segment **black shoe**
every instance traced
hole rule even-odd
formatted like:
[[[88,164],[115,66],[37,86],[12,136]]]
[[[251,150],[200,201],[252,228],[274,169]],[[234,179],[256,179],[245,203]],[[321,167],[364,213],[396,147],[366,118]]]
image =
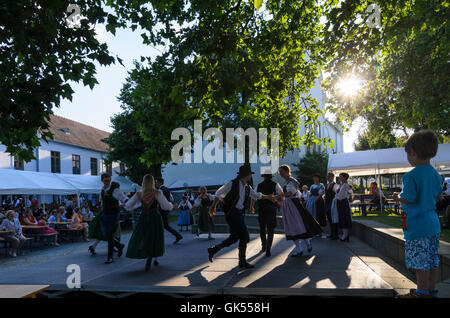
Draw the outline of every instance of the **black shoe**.
[[[212,248],[208,248],[209,260],[211,262],[213,262],[213,257],[215,253],[215,250]]]
[[[122,255],[123,254],[123,250],[125,246],[124,244],[120,244],[120,247],[118,249],[118,257],[120,258]]]
[[[271,252],[270,251],[266,251],[266,257],[270,257],[271,256]]]
[[[112,258],[108,258],[105,262],[105,264],[110,264],[114,261],[113,260]]]
[[[247,263],[248,262],[242,263],[240,261],[239,266],[241,268],[250,269],[255,267],[254,265]]]
[[[311,252],[313,248],[312,249],[312,245],[310,245],[310,247],[309,245],[307,249],[309,253]]]
[[[96,254],[95,250],[93,246],[89,246],[88,250],[91,254],[92,256],[96,255]]]
[[[173,244],[177,244],[183,237],[181,236],[179,237],[177,237]]]
[[[147,259],[147,261],[145,267],[145,271],[148,272],[150,270],[151,266],[151,258]]]
[[[261,248],[261,253],[264,253],[266,251],[267,247],[263,245]]]
[[[156,266],[160,265],[158,264],[160,263],[156,260],[154,260],[153,264]]]

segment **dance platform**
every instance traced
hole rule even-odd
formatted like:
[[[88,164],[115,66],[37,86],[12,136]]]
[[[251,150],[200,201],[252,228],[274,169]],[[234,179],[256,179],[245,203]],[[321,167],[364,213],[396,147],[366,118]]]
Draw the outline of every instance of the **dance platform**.
[[[276,234],[274,240],[272,251],[272,257],[268,258],[260,252],[260,242],[258,234],[251,234],[251,241],[246,249],[249,262],[255,265],[255,269],[243,270],[238,269],[238,253],[237,244],[218,253],[211,264],[208,259],[207,248],[225,238],[227,234],[215,234],[215,241],[208,241],[205,235],[198,237],[190,233],[182,232],[184,239],[176,245],[172,245],[173,237],[166,232],[166,251],[164,256],[159,259],[160,266],[153,266],[149,272],[144,271],[145,260],[127,259],[125,254],[110,265],[104,264],[106,256],[106,241],[98,244],[96,257],[88,254],[88,246],[93,243],[81,242],[29,253],[25,256],[14,259],[0,259],[1,274],[0,284],[49,284],[50,288],[45,294],[49,297],[60,296],[68,292],[75,293],[66,286],[66,280],[71,273],[66,272],[68,264],[78,264],[81,270],[81,287],[78,292],[90,292],[105,296],[124,297],[134,294],[197,295],[229,295],[244,296],[248,295],[287,296],[301,295],[306,296],[346,296],[369,297],[394,297],[395,289],[385,281],[343,242],[317,238],[313,238],[313,249],[312,253],[305,252],[302,257],[294,258],[289,256],[294,247],[293,243],[285,240],[284,235]],[[122,236],[122,242],[126,243],[131,235],[127,234]]]

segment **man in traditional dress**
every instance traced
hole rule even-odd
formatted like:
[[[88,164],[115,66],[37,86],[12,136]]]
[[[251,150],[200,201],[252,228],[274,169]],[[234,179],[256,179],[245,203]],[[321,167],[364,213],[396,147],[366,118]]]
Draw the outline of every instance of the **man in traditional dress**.
[[[184,237],[169,225],[168,216],[168,215],[170,211],[164,210],[160,207],[159,206],[160,213],[162,217],[164,226],[164,230],[165,229],[173,235],[175,236],[175,240],[173,244],[176,244]],[[169,202],[173,203],[173,198],[168,188],[164,186],[164,179],[160,177],[156,177],[158,178],[155,178],[155,184],[157,189],[161,190],[164,195]]]
[[[245,207],[248,206],[249,198],[257,200],[264,199],[275,201],[274,195],[265,195],[259,192],[254,191],[251,186],[247,184],[250,180],[253,173],[248,165],[244,165],[239,168],[238,176],[217,190],[215,194],[215,198],[210,208],[210,214],[214,215],[219,200],[222,200],[226,221],[229,225],[230,233],[229,237],[219,244],[208,249],[209,259],[211,263],[213,260],[213,256],[222,249],[231,245],[239,241],[239,267],[248,269],[255,267],[246,261],[246,250],[247,244],[250,240],[248,231],[244,221],[245,215]]]

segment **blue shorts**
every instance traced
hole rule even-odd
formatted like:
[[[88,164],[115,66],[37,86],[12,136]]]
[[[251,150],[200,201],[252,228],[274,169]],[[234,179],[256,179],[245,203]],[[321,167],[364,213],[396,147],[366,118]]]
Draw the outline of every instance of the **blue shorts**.
[[[405,254],[406,266],[408,269],[423,270],[429,270],[432,268],[439,268],[439,259],[438,255],[440,234],[436,234],[431,236],[419,239],[413,240],[406,240],[405,245]]]

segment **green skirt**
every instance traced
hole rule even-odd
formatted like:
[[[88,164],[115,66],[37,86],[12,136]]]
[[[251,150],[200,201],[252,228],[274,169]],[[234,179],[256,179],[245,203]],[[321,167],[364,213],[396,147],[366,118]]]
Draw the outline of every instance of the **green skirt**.
[[[91,221],[89,224],[88,231],[88,236],[90,239],[94,239],[103,241],[107,241],[107,238],[103,235],[100,222],[103,211],[101,210]],[[119,223],[115,232],[114,235],[115,238],[120,241],[121,233],[120,223]]]
[[[143,211],[140,216],[129,242],[126,254],[126,257],[136,259],[142,259],[150,257],[161,257],[164,253],[164,231],[162,218],[157,209],[155,209],[148,211]]]
[[[101,240],[105,241],[107,240],[104,236],[101,230],[100,221],[103,211],[100,211],[92,220],[89,224],[88,231],[88,237],[91,239]]]

